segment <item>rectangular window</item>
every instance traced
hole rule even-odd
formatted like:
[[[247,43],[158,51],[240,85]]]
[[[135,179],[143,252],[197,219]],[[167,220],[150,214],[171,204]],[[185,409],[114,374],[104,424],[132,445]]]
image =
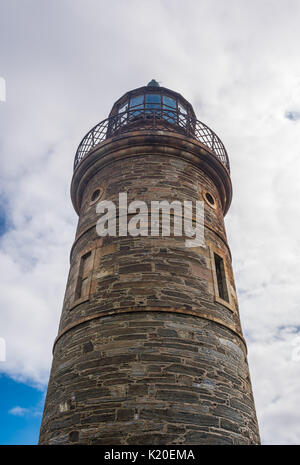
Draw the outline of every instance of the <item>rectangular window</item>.
[[[86,297],[89,293],[90,275],[92,267],[92,256],[91,251],[81,257],[78,279],[76,289],[76,294],[75,298],[76,300],[80,298]]]
[[[216,274],[218,290],[219,298],[220,298],[228,302],[229,302],[229,297],[227,287],[225,271],[224,262],[223,258],[218,255],[218,254],[214,253],[214,258]]]

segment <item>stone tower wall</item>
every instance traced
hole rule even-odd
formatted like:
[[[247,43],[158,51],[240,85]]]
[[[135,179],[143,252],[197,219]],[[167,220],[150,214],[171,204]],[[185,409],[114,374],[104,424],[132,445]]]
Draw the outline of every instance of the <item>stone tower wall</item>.
[[[81,443],[92,444],[259,444],[258,429],[247,361],[246,346],[241,329],[229,248],[227,242],[223,216],[230,202],[231,188],[229,176],[219,162],[197,142],[176,134],[152,134],[137,132],[114,138],[100,145],[83,160],[73,178],[72,189],[73,203],[79,215],[78,226],[70,257],[70,269],[58,335],[54,344],[53,361],[40,436],[41,444]],[[129,202],[141,199],[149,204],[154,200],[204,201],[205,247],[186,248],[185,237],[151,237],[98,237],[95,225],[99,217],[92,196],[97,188],[101,188],[101,200],[111,200],[117,204],[119,192],[127,192]],[[223,257],[228,293],[228,303],[218,297],[214,252]],[[82,258],[88,254],[89,260],[86,271],[88,293],[82,297],[76,296]],[[215,199],[213,207],[205,198],[207,192]]]

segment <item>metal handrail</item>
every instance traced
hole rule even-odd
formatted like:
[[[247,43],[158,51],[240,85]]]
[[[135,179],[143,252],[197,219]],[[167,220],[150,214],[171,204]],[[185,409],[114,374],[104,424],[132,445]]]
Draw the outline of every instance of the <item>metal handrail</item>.
[[[153,130],[177,132],[188,136],[197,140],[207,147],[220,162],[230,171],[229,159],[225,148],[222,142],[216,134],[205,124],[186,114],[171,109],[161,108],[147,108],[143,107],[124,111],[124,112],[110,117],[97,124],[85,136],[80,143],[75,156],[74,165],[74,171],[85,156],[97,145],[110,137],[116,136],[123,133],[140,130]]]

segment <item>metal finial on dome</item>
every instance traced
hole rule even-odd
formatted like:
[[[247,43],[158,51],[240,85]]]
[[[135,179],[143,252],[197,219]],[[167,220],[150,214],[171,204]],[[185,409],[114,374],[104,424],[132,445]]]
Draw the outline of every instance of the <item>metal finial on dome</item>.
[[[152,79],[147,85],[147,86],[152,87],[160,87],[160,84],[154,79]]]

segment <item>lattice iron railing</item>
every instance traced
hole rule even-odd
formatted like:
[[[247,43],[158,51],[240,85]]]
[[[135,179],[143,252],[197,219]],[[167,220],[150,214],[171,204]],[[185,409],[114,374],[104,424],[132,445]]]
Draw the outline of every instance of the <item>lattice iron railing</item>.
[[[76,152],[74,164],[74,171],[80,162],[86,155],[94,147],[108,138],[127,132],[141,130],[151,130],[168,131],[180,133],[197,140],[207,147],[226,168],[230,170],[228,155],[222,142],[216,134],[207,126],[203,123],[179,111],[169,109],[157,108],[144,108],[140,109],[128,110],[110,117],[104,120],[91,129],[82,140]]]

